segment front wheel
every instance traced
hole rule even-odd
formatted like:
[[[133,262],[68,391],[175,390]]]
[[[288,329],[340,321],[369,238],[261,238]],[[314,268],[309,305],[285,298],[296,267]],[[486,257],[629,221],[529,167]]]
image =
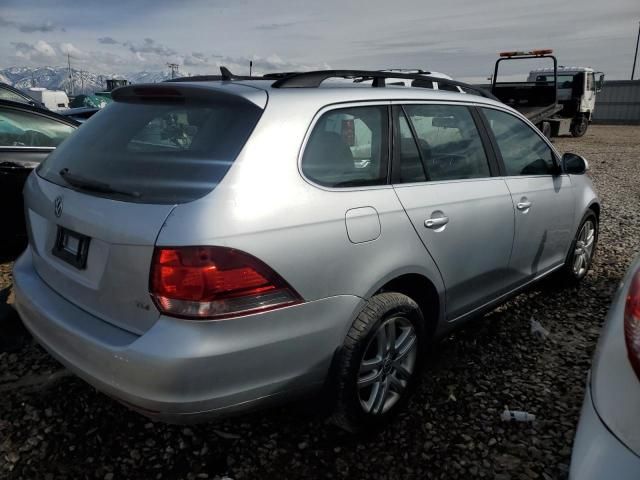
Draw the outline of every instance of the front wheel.
[[[376,295],[372,297],[352,325],[340,353],[336,370],[336,402],[335,411],[332,418],[335,424],[353,433],[379,428],[397,413],[407,401],[418,380],[425,346],[425,333],[423,317],[419,307],[413,300],[403,294],[390,292]]]
[[[580,137],[584,136],[587,130],[588,126],[588,120],[586,116],[582,116],[575,118],[572,122],[570,127],[570,131],[573,137]]]

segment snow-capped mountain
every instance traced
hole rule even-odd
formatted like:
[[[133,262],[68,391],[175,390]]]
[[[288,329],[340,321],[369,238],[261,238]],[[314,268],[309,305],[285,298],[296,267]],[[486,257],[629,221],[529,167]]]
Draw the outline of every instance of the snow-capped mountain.
[[[27,89],[34,86],[55,90],[63,90],[68,93],[81,94],[104,90],[106,86],[105,81],[112,78],[126,79],[133,83],[155,83],[171,78],[170,71],[158,71],[152,72],[144,71],[121,75],[119,74],[97,73],[84,70],[71,69],[71,80],[67,67],[13,67],[0,69],[0,82],[6,83],[20,89]],[[180,76],[189,75],[180,71]]]

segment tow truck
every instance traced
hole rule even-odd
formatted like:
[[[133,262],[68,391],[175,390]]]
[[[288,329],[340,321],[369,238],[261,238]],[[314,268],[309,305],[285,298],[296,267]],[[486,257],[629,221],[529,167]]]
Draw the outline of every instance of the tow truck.
[[[515,51],[501,52],[495,64],[491,87],[492,94],[504,103],[519,111],[533,123],[548,137],[569,134],[579,138],[586,133],[595,107],[596,94],[601,91],[605,75],[588,67],[558,67],[558,62],[551,49],[539,49],[528,51]],[[499,69],[501,62],[519,59],[551,59],[554,67],[532,70],[525,82],[499,81]],[[595,74],[599,74],[599,80],[595,81]]]

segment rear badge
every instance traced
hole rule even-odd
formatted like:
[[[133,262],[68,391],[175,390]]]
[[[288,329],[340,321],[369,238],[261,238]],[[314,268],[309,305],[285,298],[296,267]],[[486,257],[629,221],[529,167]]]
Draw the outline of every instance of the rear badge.
[[[54,204],[54,212],[56,217],[61,217],[63,210],[63,196],[59,196],[55,199]]]

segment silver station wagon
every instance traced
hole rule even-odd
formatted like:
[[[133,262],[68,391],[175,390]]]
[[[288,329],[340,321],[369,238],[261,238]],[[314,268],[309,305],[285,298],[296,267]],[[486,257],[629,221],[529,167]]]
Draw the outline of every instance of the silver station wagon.
[[[559,155],[550,142],[520,114],[473,87],[452,80],[393,72],[329,71],[273,75],[258,78],[234,77],[224,68],[222,76],[193,78],[160,84],[127,86],[113,92],[114,101],[58,147],[28,179],[23,193],[30,245],[14,267],[16,306],[30,332],[52,355],[91,385],[146,415],[172,422],[201,421],[322,389],[331,395],[335,423],[353,432],[381,426],[404,405],[419,377],[428,344],[464,322],[496,306],[534,281],[553,273],[562,283],[580,281],[588,271],[597,240],[600,205],[586,171],[586,160],[574,154]],[[395,87],[389,78],[411,79]]]

